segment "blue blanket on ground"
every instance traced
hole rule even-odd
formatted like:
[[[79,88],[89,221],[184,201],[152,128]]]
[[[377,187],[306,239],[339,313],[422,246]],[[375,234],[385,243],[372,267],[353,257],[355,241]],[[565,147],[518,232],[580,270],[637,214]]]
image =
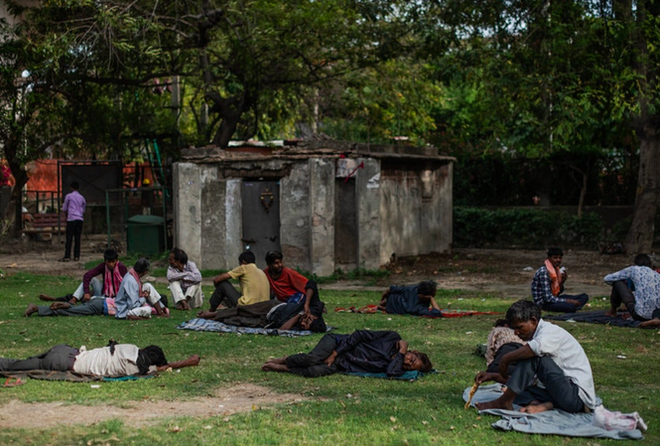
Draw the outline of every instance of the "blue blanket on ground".
[[[557,315],[544,315],[543,319],[550,320],[582,322],[601,324],[605,324],[613,326],[624,327],[630,327],[635,328],[639,326],[640,322],[632,319],[624,319],[622,316],[627,313],[620,312],[616,318],[605,315],[606,310],[600,310],[598,311],[580,312]]]
[[[308,330],[297,331],[295,330],[287,330],[260,328],[233,326],[212,320],[197,318],[181,323],[176,327],[179,329],[198,331],[206,331],[226,333],[249,334],[256,334],[276,336],[291,337],[306,336],[315,334]],[[333,327],[327,326],[327,332],[331,331]]]
[[[512,430],[525,433],[536,434],[548,434],[575,437],[588,437],[618,439],[630,439],[641,440],[643,436],[640,430],[620,431],[606,430],[593,425],[594,413],[570,413],[556,409],[534,414],[521,413],[516,410],[490,409],[481,411],[478,413],[500,416],[500,420],[492,424],[493,428],[508,431]],[[492,384],[479,387],[472,400],[472,407],[475,403],[490,401],[499,397],[502,393],[502,384]],[[467,387],[463,393],[463,400],[468,402],[471,387]],[[519,409],[515,404],[513,409]]]
[[[420,371],[415,370],[413,371],[406,371],[403,375],[397,376],[388,376],[384,373],[380,373],[342,372],[344,374],[348,375],[364,377],[385,379],[396,380],[404,380],[408,381],[413,382],[427,374]],[[428,373],[437,373],[437,371],[433,370]]]

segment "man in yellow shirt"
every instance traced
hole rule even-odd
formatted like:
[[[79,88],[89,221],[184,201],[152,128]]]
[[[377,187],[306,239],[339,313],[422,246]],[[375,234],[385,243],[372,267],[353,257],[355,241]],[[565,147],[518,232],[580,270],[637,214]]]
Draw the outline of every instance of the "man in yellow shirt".
[[[254,253],[250,251],[245,251],[239,257],[239,266],[229,272],[218,275],[213,279],[215,290],[210,299],[210,311],[216,311],[217,307],[221,304],[227,307],[243,306],[265,301],[270,299],[270,286],[265,273],[255,265],[256,259]],[[240,285],[241,291],[237,291],[228,279],[237,279]]]

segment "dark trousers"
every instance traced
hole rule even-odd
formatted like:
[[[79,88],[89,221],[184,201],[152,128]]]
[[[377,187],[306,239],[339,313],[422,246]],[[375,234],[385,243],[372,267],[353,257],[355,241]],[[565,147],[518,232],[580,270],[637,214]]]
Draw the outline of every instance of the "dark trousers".
[[[334,335],[326,334],[319,342],[310,353],[305,354],[303,353],[289,356],[286,360],[286,364],[291,373],[307,377],[317,377],[330,375],[337,372],[337,368],[334,364],[328,367],[323,361],[330,356],[336,348],[337,344],[336,339]]]
[[[219,283],[216,287],[210,299],[210,311],[215,311],[219,305],[223,303],[226,307],[231,308],[236,307],[241,296],[240,292],[236,290],[232,284],[226,280]]]
[[[71,370],[76,356],[80,351],[64,344],[60,344],[39,355],[28,358],[24,360],[11,359],[7,358],[0,358],[0,371],[13,371],[42,370],[65,371]]]
[[[613,308],[618,308],[623,303],[633,319],[640,321],[645,321],[646,319],[638,315],[635,311],[635,299],[633,294],[626,281],[624,280],[620,280],[613,283],[612,286],[610,301]]]
[[[522,347],[523,345],[519,343],[514,342],[510,342],[502,345],[498,349],[492,362],[487,367],[486,371],[492,373],[499,373],[499,364],[503,356]],[[516,365],[515,363],[509,363],[507,370],[508,375],[511,375]]]
[[[81,237],[83,222],[82,220],[75,220],[73,221],[67,221],[66,232],[66,236],[65,253],[64,258],[71,258],[71,251],[72,243],[73,241],[74,258],[80,258],[80,247]]]
[[[38,306],[38,316],[77,316],[104,315],[104,298],[93,298],[87,302],[73,306],[67,309],[51,310],[50,306]]]
[[[571,303],[564,302],[548,303],[543,304],[542,309],[545,311],[554,312],[573,313],[580,309],[587,303],[589,299],[588,295],[583,293],[579,295],[574,296],[568,295],[560,295],[559,297],[567,299],[573,299],[579,301],[579,305],[575,305]]]
[[[507,387],[518,395],[514,401],[516,404],[527,405],[535,400],[541,402],[551,402],[554,407],[571,413],[584,412],[584,404],[579,397],[579,389],[564,373],[550,357],[535,357],[518,362],[515,369],[507,382]],[[545,389],[533,385],[537,377],[544,384]]]

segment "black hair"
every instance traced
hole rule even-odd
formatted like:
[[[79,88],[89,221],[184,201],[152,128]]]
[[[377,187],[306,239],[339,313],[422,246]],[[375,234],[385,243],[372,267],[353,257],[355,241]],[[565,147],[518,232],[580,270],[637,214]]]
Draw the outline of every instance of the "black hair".
[[[268,252],[265,257],[266,263],[269,265],[273,264],[275,260],[282,260],[283,256],[281,252],[273,250]]]
[[[547,251],[547,257],[549,258],[553,256],[562,256],[562,258],[564,254],[562,249],[558,247],[549,247]]]
[[[327,330],[327,326],[322,317],[317,317],[319,318],[314,319],[310,325],[309,330],[314,333],[325,333]]]
[[[116,250],[112,249],[108,249],[104,251],[104,253],[103,257],[105,261],[110,261],[117,260],[118,258],[118,254]]]
[[[162,349],[158,346],[154,345],[151,345],[139,350],[149,358],[150,365],[154,365],[160,367],[168,364],[167,360]]]
[[[506,320],[509,325],[515,320],[526,322],[534,318],[538,321],[541,319],[541,310],[539,306],[528,300],[519,300],[511,305],[506,314]]]
[[[256,257],[254,253],[254,252],[247,250],[240,254],[238,258],[239,264],[244,262],[248,264],[252,263],[256,263]]]
[[[422,367],[418,370],[424,373],[428,373],[432,371],[433,367],[433,366],[427,354],[416,350],[411,350],[410,353],[412,353],[416,355],[420,359],[422,363]]]
[[[77,181],[73,181],[70,185],[71,188],[75,190],[78,190],[80,186],[78,182]]]
[[[417,293],[421,295],[435,296],[437,288],[437,284],[436,282],[431,280],[426,280],[428,281],[423,281],[418,284],[418,288]]]
[[[174,259],[184,265],[188,262],[188,257],[185,251],[177,247],[175,247],[169,252],[174,255]]]
[[[635,256],[634,260],[634,264],[638,266],[646,266],[650,268],[652,268],[652,262],[650,257],[646,254],[640,253]]]
[[[134,265],[134,270],[138,273],[142,273],[149,270],[150,268],[150,263],[148,259],[143,257],[143,258],[138,259]]]

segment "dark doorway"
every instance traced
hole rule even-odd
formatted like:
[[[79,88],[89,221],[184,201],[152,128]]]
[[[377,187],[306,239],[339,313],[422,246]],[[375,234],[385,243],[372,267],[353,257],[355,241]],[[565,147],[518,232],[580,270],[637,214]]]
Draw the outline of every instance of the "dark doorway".
[[[345,270],[350,270],[358,267],[358,241],[356,191],[355,178],[349,178],[348,180],[341,178],[336,179],[335,192],[335,262],[338,267]]]
[[[280,206],[279,181],[271,180],[244,180],[241,187],[242,205],[243,236],[242,240],[244,249],[249,249],[255,254],[259,268],[265,268],[265,256],[268,251],[273,250],[281,251],[280,236]]]

